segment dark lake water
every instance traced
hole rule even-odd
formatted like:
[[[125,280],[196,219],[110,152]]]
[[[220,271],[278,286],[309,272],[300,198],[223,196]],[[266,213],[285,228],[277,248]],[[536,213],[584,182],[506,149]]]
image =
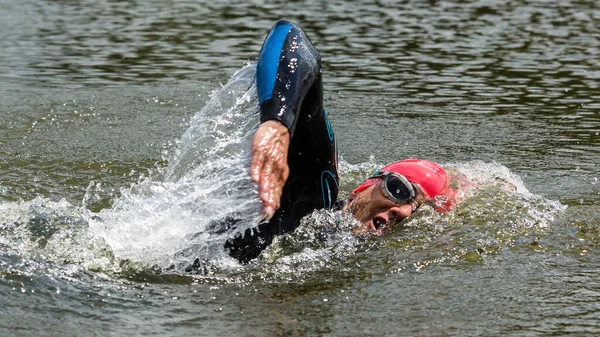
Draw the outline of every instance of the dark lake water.
[[[32,1],[2,0],[0,16],[0,336],[496,336],[594,336],[600,334],[600,93],[600,9],[595,1],[295,1]],[[318,212],[308,217],[296,233],[278,242],[260,260],[242,267],[218,249],[221,238],[204,233],[208,222],[235,210],[256,216],[257,203],[246,176],[248,138],[254,126],[253,65],[268,29],[282,16],[300,23],[322,55],[326,109],[337,136],[344,196],[379,165],[409,157],[428,158],[460,171],[480,183],[454,212],[440,215],[424,211],[386,237],[364,240],[350,236],[348,215]],[[184,271],[197,255],[206,259],[198,270]],[[326,240],[317,238],[323,227],[335,229]],[[506,189],[505,180],[518,187],[517,193]]]

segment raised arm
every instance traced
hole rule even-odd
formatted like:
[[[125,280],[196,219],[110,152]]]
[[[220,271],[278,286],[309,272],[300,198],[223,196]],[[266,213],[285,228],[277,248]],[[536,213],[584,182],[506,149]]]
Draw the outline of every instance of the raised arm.
[[[258,186],[266,220],[225,243],[230,255],[245,263],[256,257],[271,243],[275,235],[293,231],[300,223],[301,218],[316,209],[333,207],[338,193],[337,155],[334,134],[323,106],[323,93],[320,55],[299,26],[287,20],[280,20],[273,27],[265,40],[258,59],[256,81],[260,107],[260,124],[254,136],[252,144],[251,176]]]
[[[252,143],[251,177],[258,184],[259,192],[259,197],[263,204],[263,212],[268,220],[280,206],[280,200],[284,185],[289,175],[288,158],[289,145],[299,118],[302,103],[311,86],[320,72],[319,58],[312,55],[319,55],[301,29],[292,22],[285,20],[280,20],[273,27],[264,42],[258,59],[256,80],[261,114],[261,124],[255,134]]]

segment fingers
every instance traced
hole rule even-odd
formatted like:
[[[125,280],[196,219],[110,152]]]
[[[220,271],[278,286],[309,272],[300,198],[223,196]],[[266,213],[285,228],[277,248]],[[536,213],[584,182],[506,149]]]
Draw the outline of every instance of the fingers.
[[[281,204],[281,198],[284,186],[289,174],[289,170],[287,162],[279,162],[276,170],[279,174],[270,176],[277,180],[273,182],[272,188],[268,189],[270,194],[267,200],[264,205],[264,213],[267,219],[271,218],[276,210],[280,208]]]
[[[277,203],[274,197],[275,190],[277,187],[274,180],[276,179],[273,175],[272,170],[273,172],[272,163],[270,162],[265,162],[260,173],[260,179],[258,183],[260,200],[263,202],[263,212],[268,220],[271,218],[277,208]]]
[[[258,182],[260,200],[263,202],[263,212],[268,220],[271,218],[276,210],[280,207],[280,201],[283,189],[284,186],[289,174],[289,169],[287,165],[287,161],[282,158],[277,158],[277,161],[268,161],[264,162],[261,170],[257,170],[259,173],[260,179]]]
[[[263,212],[269,220],[280,206],[280,200],[284,184],[288,177],[289,173],[289,168],[287,164],[287,155],[289,143],[289,133],[286,127],[277,122],[272,121],[268,121],[260,125],[254,136],[252,143],[252,156],[250,168],[251,179],[258,184],[259,197],[263,204]]]

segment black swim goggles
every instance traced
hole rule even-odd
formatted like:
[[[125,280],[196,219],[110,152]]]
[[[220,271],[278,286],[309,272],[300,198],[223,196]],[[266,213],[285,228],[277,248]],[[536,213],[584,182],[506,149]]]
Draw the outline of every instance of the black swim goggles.
[[[377,178],[383,178],[382,191],[383,193],[388,199],[397,204],[403,204],[412,203],[415,198],[415,189],[408,179],[402,175],[394,172],[384,172],[376,171],[374,175],[368,179]]]

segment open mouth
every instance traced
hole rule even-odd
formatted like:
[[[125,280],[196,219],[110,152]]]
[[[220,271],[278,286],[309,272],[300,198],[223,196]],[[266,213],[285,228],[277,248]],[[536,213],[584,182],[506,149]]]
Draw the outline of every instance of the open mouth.
[[[382,231],[384,227],[388,224],[388,219],[382,216],[376,216],[370,223],[370,227],[374,230],[380,232]]]

